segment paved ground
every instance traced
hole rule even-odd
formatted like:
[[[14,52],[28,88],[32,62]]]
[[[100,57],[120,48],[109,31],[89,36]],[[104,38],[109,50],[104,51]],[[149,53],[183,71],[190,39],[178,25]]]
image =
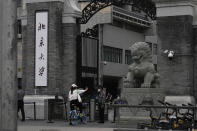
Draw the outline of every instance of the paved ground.
[[[87,124],[79,124],[75,126],[70,126],[68,122],[62,121],[54,121],[54,123],[47,123],[47,121],[41,120],[35,120],[37,121],[31,120],[27,120],[24,122],[22,122],[18,120],[18,131],[146,131],[143,129],[125,128],[116,128],[116,124],[108,121],[103,124],[95,122],[90,122]],[[159,131],[157,130],[147,130],[150,131]],[[162,131],[170,131],[168,130],[159,130]],[[195,131],[197,131],[196,129]]]
[[[115,129],[115,124],[110,122],[106,122],[103,124],[102,124],[95,122],[89,122],[89,123],[85,125],[86,124],[79,124],[75,126],[71,126],[67,123],[69,122],[59,121],[54,121],[54,123],[47,123],[47,121],[37,120],[36,121],[32,120],[27,120],[24,122],[18,121],[18,131],[113,131],[114,127]]]
[[[45,126],[47,127],[39,126],[34,127],[36,126],[27,126],[23,127],[25,126],[21,127],[19,125],[18,130],[19,131],[113,131],[113,128],[101,128],[103,129],[99,128],[94,128],[88,127],[90,128],[84,127],[55,127],[47,126],[49,127]]]

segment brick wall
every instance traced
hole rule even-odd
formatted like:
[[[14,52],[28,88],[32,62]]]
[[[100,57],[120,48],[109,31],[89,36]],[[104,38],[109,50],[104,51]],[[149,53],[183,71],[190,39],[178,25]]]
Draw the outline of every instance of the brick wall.
[[[194,40],[193,38],[194,42],[193,50],[194,52],[194,88],[193,93],[196,99],[197,97],[197,27],[194,27],[193,30],[193,34],[194,38],[193,36]]]
[[[23,86],[30,95],[34,92],[35,84],[35,12],[38,11],[47,10],[49,15],[48,20],[49,24],[48,37],[48,87],[39,87],[37,91],[38,94],[54,94],[56,90],[56,88],[62,89],[63,88],[62,84],[63,80],[62,73],[62,68],[63,64],[62,57],[63,52],[62,45],[62,19],[63,3],[61,2],[48,2],[44,3],[28,3],[27,6],[27,27],[23,27],[23,31],[24,31],[23,35],[24,39],[23,44]]]
[[[157,19],[157,32],[158,36],[159,50],[160,54],[158,56],[158,72],[160,73],[161,77],[160,82],[161,80],[161,88],[164,88],[167,95],[184,95],[191,94],[193,91],[193,59],[192,55],[193,41],[193,37],[192,16],[174,16],[170,17],[161,17]],[[169,60],[167,56],[162,52],[167,49],[170,49],[175,51],[175,56],[172,61]]]
[[[77,71],[76,73],[77,61],[77,44],[76,40],[77,36],[80,32],[80,26],[76,24],[64,24],[62,25],[63,35],[63,50],[64,48],[63,55],[63,84],[62,82],[64,89],[64,94],[67,96],[69,90],[72,83],[76,83],[76,77]]]
[[[27,26],[25,25],[23,26],[22,27],[22,84],[23,88],[29,87],[28,86],[28,85],[26,81],[27,81],[27,77],[26,73],[28,68],[26,68],[27,62],[27,57],[23,57],[27,54]]]

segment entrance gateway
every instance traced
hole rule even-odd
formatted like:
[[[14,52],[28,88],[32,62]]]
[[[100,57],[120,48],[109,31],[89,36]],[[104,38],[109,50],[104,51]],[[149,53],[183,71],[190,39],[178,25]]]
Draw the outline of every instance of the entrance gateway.
[[[97,12],[101,9],[111,4],[115,4],[119,3],[119,6],[125,2],[129,2],[133,3],[132,5],[139,5],[145,9],[141,8],[153,21],[157,18],[157,28],[156,30],[157,36],[156,40],[159,46],[158,50],[159,50],[158,56],[157,58],[158,62],[157,67],[158,67],[158,71],[161,77],[161,83],[159,89],[153,89],[153,92],[156,94],[157,98],[162,98],[163,94],[174,95],[190,95],[196,97],[197,93],[196,89],[197,85],[196,79],[197,73],[196,50],[197,52],[196,45],[196,21],[195,17],[196,2],[188,0],[183,0],[179,1],[173,0],[153,0],[154,4],[144,4],[148,1],[142,1],[138,0],[134,1],[114,0],[110,0],[106,2],[101,0],[97,2],[93,0],[88,6],[84,8],[82,16],[83,16],[81,20],[78,21],[81,23],[85,23]],[[125,89],[125,92],[130,93],[127,96],[134,94],[139,97],[143,96],[145,92],[150,92],[146,90],[143,94],[143,89],[136,89]],[[174,58],[170,62],[165,52],[164,54],[165,50],[169,50],[175,52]],[[156,6],[157,8],[157,17],[156,14]],[[151,13],[147,13],[148,9]],[[132,101],[138,101],[137,99]],[[152,16],[149,14],[153,14]]]
[[[35,87],[35,74],[34,69],[35,58],[34,60],[35,52],[35,35],[35,11],[49,11],[49,30],[48,38],[49,46],[48,51],[49,57],[47,88],[43,87],[37,87],[41,95],[46,93],[53,92],[55,87],[61,88],[62,92],[67,92],[68,89],[63,90],[70,87],[68,86],[76,80],[76,75],[72,72],[76,72],[76,40],[79,30],[79,24],[76,23],[76,19],[81,19],[80,11],[72,8],[71,4],[73,0],[65,0],[67,1],[59,0],[45,0],[41,2],[35,2],[35,0],[28,0],[28,3],[24,7],[24,11],[21,17],[22,23],[22,38],[24,43],[23,54],[25,56],[23,60],[23,80],[22,85],[30,94]],[[196,33],[192,32],[197,32],[195,24],[196,25],[194,9],[196,4],[195,2],[188,0],[181,1],[173,0],[155,0],[157,7],[157,12],[158,42],[160,46],[159,50],[171,49],[175,51],[175,59],[169,63],[165,55],[161,54],[158,55],[158,70],[162,78],[161,88],[166,90],[168,94],[190,95],[196,96],[196,91],[197,83],[195,80],[197,72],[196,51]],[[7,125],[7,121],[15,121],[16,115],[9,117],[6,112],[15,108],[13,102],[6,102],[4,97],[1,97],[1,118],[6,118],[4,122],[0,121],[0,126],[4,125],[3,129],[12,130],[11,128],[15,123]],[[6,94],[6,100],[16,100],[12,97],[16,94],[9,90],[15,87],[7,88],[6,86],[2,86],[1,94]],[[15,79],[7,79],[9,83]],[[7,103],[7,106],[2,107],[3,103]],[[7,67],[2,65],[2,71]],[[7,118],[12,118],[12,119],[7,120]],[[144,2],[141,0],[140,4]],[[2,6],[8,9],[6,6]],[[12,84],[13,87],[16,84]]]
[[[87,32],[84,36],[80,34],[80,24],[86,23],[94,14],[105,7],[112,5],[122,5],[127,4],[135,6],[135,7],[143,10],[147,13],[147,17],[155,19],[156,9],[153,2],[149,1],[144,2],[144,0],[122,1],[124,0],[119,1],[115,0],[111,1],[91,1],[89,5],[82,10],[82,18],[81,13],[75,5],[75,0],[48,0],[36,2],[35,0],[27,0],[24,7],[24,13],[21,18],[22,22],[23,58],[22,66],[23,71],[22,76],[22,85],[25,89],[27,94],[46,95],[53,95],[58,94],[63,96],[67,99],[69,89],[71,84],[78,82],[83,86],[87,86],[92,87],[92,85],[97,85],[99,80],[100,79],[98,75],[99,70],[98,61],[98,54],[100,57],[98,46],[98,39],[94,36],[86,36]],[[89,63],[89,61],[82,61],[81,56],[87,55],[87,50],[90,46],[94,46],[96,51],[88,53],[96,53],[92,55],[94,58],[94,63]],[[45,84],[35,85],[36,75],[45,77]],[[49,31],[45,32],[46,37],[41,38],[35,36],[41,31],[38,29],[47,30]],[[39,67],[35,68],[37,61],[46,61],[42,66],[46,66],[46,68]],[[36,42],[38,49],[42,46],[47,46],[44,52],[40,52],[40,55],[36,47]],[[41,13],[46,14],[44,21],[39,21],[39,18],[37,18]],[[90,45],[89,43],[94,43],[95,44]],[[81,45],[77,43],[80,41]],[[89,42],[88,44],[83,42]],[[48,56],[44,58],[44,56]],[[81,46],[82,48],[78,47]]]
[[[37,2],[33,0],[30,0],[25,3],[23,15],[21,18],[22,28],[23,50],[23,60],[22,65],[23,69],[22,74],[22,86],[24,87],[28,94],[41,94],[39,95],[49,94],[60,93],[60,95],[66,96],[71,84],[77,81],[81,79],[80,77],[84,75],[84,70],[86,70],[85,72],[92,76],[87,79],[90,79],[94,78],[92,84],[88,85],[90,86],[98,82],[98,73],[99,71],[98,60],[95,61],[94,66],[90,66],[90,68],[86,68],[89,66],[80,67],[81,65],[79,58],[82,51],[78,50],[80,48],[78,42],[80,42],[78,38],[80,30],[80,24],[85,24],[95,13],[104,8],[111,5],[122,5],[127,4],[132,5],[142,10],[146,13],[148,18],[149,17],[155,20],[156,10],[154,3],[149,0],[109,0],[105,1],[99,0],[93,0],[84,8],[82,12],[82,17],[80,11],[75,4],[75,1],[71,0],[50,0],[46,0],[41,2]],[[43,26],[44,30],[48,30],[47,36],[44,41],[44,46],[47,46],[47,49],[45,49],[44,53],[39,51],[40,45],[37,49],[35,46],[35,39],[38,45],[44,40],[36,38],[35,34],[37,34],[39,25],[34,22],[42,22],[36,17],[39,13],[48,14],[43,22],[47,22],[48,27]],[[41,74],[45,81],[45,84],[35,85],[35,81],[38,80]],[[37,62],[42,60],[46,62],[42,67],[35,67]],[[98,40],[91,37],[91,41],[95,42],[95,50],[100,50],[97,48],[98,44]],[[86,37],[82,36],[81,38],[85,41],[90,40],[90,37]],[[93,57],[100,56],[99,51]],[[86,79],[84,79],[82,81],[90,81]],[[42,54],[36,54],[37,52]],[[45,59],[44,56],[48,56]],[[52,4],[55,6],[50,6]]]
[[[80,23],[85,23],[97,12],[101,9],[106,7],[112,4],[119,5],[126,4],[130,4],[137,7],[142,10],[153,20],[157,19],[156,32],[157,36],[155,39],[158,45],[158,55],[157,59],[158,63],[157,62],[158,71],[161,77],[162,81],[160,84],[160,88],[165,92],[170,95],[191,95],[195,97],[197,94],[196,88],[197,86],[196,77],[197,72],[196,67],[197,69],[196,54],[196,36],[194,32],[196,32],[196,21],[195,16],[196,2],[188,0],[183,0],[179,1],[173,0],[174,1],[166,0],[165,1],[159,0],[154,0],[150,1],[144,0],[109,0],[105,1],[99,0],[100,1],[93,0],[86,6],[82,12],[82,19],[79,20]],[[174,58],[170,62],[165,52],[164,54],[165,50],[169,50],[175,52]],[[168,75],[172,73],[174,75]],[[157,14],[155,13],[157,9]]]
[[[125,5],[130,5],[146,13],[146,17],[147,17],[150,19],[155,20],[156,18],[156,8],[154,3],[150,0],[112,0],[91,0],[87,6],[82,10],[82,17],[78,19],[78,23],[81,24],[86,24],[91,18],[93,16],[102,9],[112,5],[120,6]],[[96,80],[98,81],[95,83],[103,85],[103,81],[108,85],[115,85],[104,81],[103,78],[99,78],[100,70],[102,70],[100,66],[99,65],[99,59],[101,62],[101,55],[99,51],[100,50],[101,50],[100,46],[98,44],[98,51],[97,58],[94,58],[98,60],[97,76],[98,77]],[[96,38],[98,40],[98,25],[92,29],[87,29],[87,31],[82,33],[81,38],[84,38],[84,33],[85,35],[88,31],[88,35],[92,35],[92,30],[94,34],[94,36],[88,39],[92,39],[94,42]],[[84,86],[84,84],[87,82],[83,83],[82,81],[78,81],[80,83]],[[118,84],[118,81],[117,80],[115,86],[119,85]],[[97,31],[97,32],[95,32],[95,28]],[[81,78],[78,78],[78,80],[80,80]],[[86,34],[86,38],[87,40],[87,36]],[[82,61],[84,60],[82,57]],[[118,94],[114,95],[117,96]],[[147,21],[147,20],[148,19],[144,20]],[[93,55],[96,56],[96,55],[97,54]],[[149,24],[151,23],[146,23]],[[82,43],[84,42],[83,40]],[[83,74],[82,71],[81,73]],[[80,76],[79,74],[78,77]],[[84,78],[82,78],[83,79],[84,81]],[[93,41],[92,43],[94,43]],[[79,48],[81,48],[80,46]],[[79,56],[81,56],[80,54]],[[84,69],[83,67],[82,69]],[[93,83],[92,81],[91,83]],[[119,89],[115,89],[117,90]],[[116,92],[118,91],[114,91]],[[99,44],[99,41],[98,42]],[[83,50],[83,47],[82,48]],[[88,60],[88,57],[87,58]]]
[[[82,18],[77,21],[81,24],[85,24],[90,20],[92,16],[102,9],[106,7],[111,5],[115,5],[120,6],[125,4],[127,5],[131,5],[141,10],[146,13],[147,17],[149,17],[149,19],[155,20],[156,18],[156,9],[155,5],[152,1],[128,0],[113,0],[105,1],[101,0],[99,1],[93,0],[83,9],[82,14]],[[141,102],[143,98],[144,98],[146,94],[151,92],[155,94],[153,95],[158,97],[153,97],[157,99],[162,99],[163,95],[161,92],[163,92],[159,89],[152,89],[154,90],[146,89],[142,89],[126,88],[125,90],[124,86],[121,93],[121,96],[125,96],[127,101],[130,101],[129,104],[142,104],[138,102],[140,101]],[[117,120],[117,125],[120,126],[126,126],[130,125],[130,121],[135,121],[134,123],[136,123],[136,121],[147,119],[147,117],[149,117],[146,112],[139,110],[141,111],[134,111],[128,110],[122,109],[124,110],[120,110],[120,117],[118,122]],[[104,83],[110,86],[111,86],[115,83],[111,82],[109,83]],[[128,121],[126,125],[124,125],[125,121]],[[131,120],[131,118],[135,118],[133,119]],[[135,103],[130,103],[133,102]]]

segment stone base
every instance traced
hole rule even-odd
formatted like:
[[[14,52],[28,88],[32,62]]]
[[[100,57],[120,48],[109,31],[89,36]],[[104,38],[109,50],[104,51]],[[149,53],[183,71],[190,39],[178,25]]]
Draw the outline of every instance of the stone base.
[[[158,104],[158,100],[163,100],[164,96],[164,90],[160,88],[124,88],[121,95],[122,96],[126,99],[129,105],[137,105],[142,104],[142,101],[148,97],[151,97],[153,99],[153,103],[157,105]]]
[[[151,120],[150,117],[143,117],[133,116],[135,117],[132,117],[128,118],[130,117],[126,118],[121,118],[117,121],[116,122],[116,128],[132,128],[137,129],[138,122],[139,123],[150,123]]]
[[[163,100],[164,98],[164,92],[162,89],[150,88],[124,88],[122,93],[122,97],[123,95],[125,100],[126,99],[129,105],[159,105],[158,100]],[[124,108],[119,108],[119,119],[117,122],[117,127],[137,127],[137,123],[146,122],[146,123],[151,121],[150,115],[150,111],[148,109],[130,108],[122,107]],[[158,116],[159,112],[163,109],[154,109],[153,112],[154,115]]]

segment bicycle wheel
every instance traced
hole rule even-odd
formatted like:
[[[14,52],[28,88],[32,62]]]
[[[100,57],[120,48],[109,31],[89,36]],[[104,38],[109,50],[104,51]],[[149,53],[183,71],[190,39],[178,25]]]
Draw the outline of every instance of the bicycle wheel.
[[[170,125],[169,121],[165,120],[163,120],[159,122],[158,128],[166,130],[170,129]]]
[[[87,116],[83,116],[82,119],[83,123],[86,124],[87,124],[88,120]]]
[[[72,125],[76,125],[78,122],[77,123],[78,119],[78,116],[76,112],[76,110],[73,110],[69,112],[69,116],[70,122]]]
[[[75,118],[72,122],[72,123],[74,126],[78,124],[78,120],[76,119]]]

